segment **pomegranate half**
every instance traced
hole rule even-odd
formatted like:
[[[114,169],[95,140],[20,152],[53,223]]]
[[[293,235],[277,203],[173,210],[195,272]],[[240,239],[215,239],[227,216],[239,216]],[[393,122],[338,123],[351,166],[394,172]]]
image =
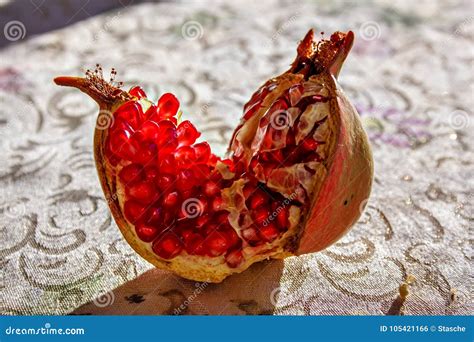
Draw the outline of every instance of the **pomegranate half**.
[[[128,243],[144,258],[158,267],[196,281],[220,282],[232,273],[242,272],[255,262],[270,258],[281,258],[322,250],[337,240],[355,223],[370,192],[373,174],[373,162],[367,136],[362,127],[357,113],[339,87],[336,78],[353,43],[354,33],[335,33],[327,40],[314,41],[311,29],[298,46],[296,58],[288,71],[268,81],[257,90],[244,108],[244,114],[229,144],[229,159],[222,159],[212,153],[208,142],[196,142],[200,134],[190,121],[181,121],[178,100],[171,94],[165,94],[154,104],[140,87],[134,87],[126,93],[114,80],[115,70],[110,81],[104,79],[100,67],[86,73],[86,77],[56,77],[55,82],[59,85],[76,87],[92,97],[100,106],[94,138],[94,152],[99,178],[114,219]]]

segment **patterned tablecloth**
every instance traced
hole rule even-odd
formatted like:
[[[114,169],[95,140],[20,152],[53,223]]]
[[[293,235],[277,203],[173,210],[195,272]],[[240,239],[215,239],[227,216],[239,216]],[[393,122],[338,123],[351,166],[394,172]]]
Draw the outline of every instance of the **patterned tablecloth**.
[[[12,19],[4,25],[4,36],[13,43],[0,50],[1,65],[0,72],[0,313],[5,314],[241,314],[472,314],[472,247],[469,232],[473,225],[473,135],[472,119],[473,97],[473,2],[425,1],[392,2],[292,2],[288,1],[167,3],[138,5],[119,8],[58,30],[34,36],[28,33],[28,23]],[[325,32],[353,29],[357,42],[339,78],[344,88],[359,110],[373,145],[376,174],[373,193],[360,221],[341,241],[321,253],[257,264],[242,274],[230,277],[221,284],[194,283],[155,269],[132,251],[122,238],[103,199],[92,158],[92,137],[97,107],[77,91],[53,86],[52,77],[62,74],[78,74],[100,62],[106,68],[116,67],[126,86],[140,83],[153,98],[168,90],[180,97],[186,118],[192,118],[216,151],[222,154],[241,113],[242,105],[265,79],[282,72],[294,58],[296,44],[311,26]]]

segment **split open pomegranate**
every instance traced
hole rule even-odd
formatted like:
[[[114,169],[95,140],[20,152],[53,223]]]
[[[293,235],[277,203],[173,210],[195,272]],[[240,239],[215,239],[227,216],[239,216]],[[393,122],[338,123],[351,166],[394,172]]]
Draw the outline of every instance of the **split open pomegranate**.
[[[213,154],[207,141],[198,141],[200,133],[190,121],[181,119],[178,100],[171,94],[165,94],[154,104],[140,87],[134,87],[126,93],[114,80],[114,70],[110,81],[104,79],[100,68],[87,72],[86,77],[56,77],[55,82],[60,85],[76,87],[91,96],[100,106],[94,141],[94,153],[100,181],[115,221],[129,244],[144,258],[158,267],[172,271],[186,278],[200,281],[219,282],[231,274],[243,271],[256,262],[270,258],[283,258],[324,249],[342,236],[356,221],[361,213],[361,206],[369,196],[373,174],[373,163],[367,137],[361,126],[358,115],[341,90],[336,80],[339,71],[353,43],[353,33],[334,33],[330,38],[314,42],[312,29],[298,46],[296,59],[288,71],[268,81],[255,92],[244,108],[244,114],[230,141],[228,159],[223,159]]]

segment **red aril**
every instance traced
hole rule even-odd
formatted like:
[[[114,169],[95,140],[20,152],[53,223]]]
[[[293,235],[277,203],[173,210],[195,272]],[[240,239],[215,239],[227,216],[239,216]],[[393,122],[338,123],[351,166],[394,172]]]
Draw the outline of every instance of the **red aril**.
[[[225,260],[228,266],[232,268],[236,268],[240,266],[244,260],[244,258],[241,250],[234,250],[232,251],[231,251],[226,255]]]
[[[180,123],[177,128],[177,135],[179,142],[180,146],[188,146],[193,144],[200,135],[200,134],[195,127],[190,121],[187,120]]]
[[[122,169],[119,174],[120,180],[125,184],[131,184],[132,182],[139,181],[143,179],[142,166],[139,164],[129,164]]]
[[[159,256],[165,259],[171,259],[176,256],[180,253],[183,247],[182,242],[175,234],[170,232],[171,233],[166,233],[158,237],[154,242],[152,247],[154,252]]]
[[[178,100],[173,94],[169,93],[165,93],[159,98],[157,106],[157,110],[159,114],[160,119],[165,119],[170,118],[176,115],[179,107],[179,102]]]
[[[130,89],[129,94],[139,99],[146,97],[146,95],[143,89],[139,86],[135,86]]]
[[[216,230],[206,237],[205,242],[205,247],[209,256],[219,256],[225,253],[231,245],[229,243],[225,235],[220,232]]]
[[[137,235],[142,241],[147,242],[152,242],[157,236],[159,232],[158,228],[154,226],[147,224],[142,224],[140,223],[135,226]]]

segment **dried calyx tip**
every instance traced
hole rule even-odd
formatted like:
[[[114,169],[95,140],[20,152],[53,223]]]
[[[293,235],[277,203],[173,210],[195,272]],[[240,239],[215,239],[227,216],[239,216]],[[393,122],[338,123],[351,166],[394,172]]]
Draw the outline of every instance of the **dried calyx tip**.
[[[115,68],[112,68],[110,75],[110,79],[106,80],[103,75],[103,69],[98,63],[92,72],[89,68],[85,74],[85,78],[64,76],[58,77],[54,79],[55,83],[62,86],[68,86],[77,88],[91,96],[94,100],[100,104],[108,103],[110,104],[115,102],[118,100],[127,100],[132,98],[129,93],[120,89],[124,84],[121,82],[116,82],[115,79],[117,72]]]
[[[346,33],[340,32],[336,32],[331,35],[329,39],[324,39],[324,32],[320,32],[321,36],[320,40],[316,42],[314,40],[314,31],[311,29],[300,43],[297,50],[298,54],[296,59],[292,65],[293,72],[298,73],[302,73],[307,77],[318,74],[324,70],[332,69],[334,64],[338,64],[336,69],[331,71],[336,77],[340,68],[352,45],[353,39],[353,33],[350,31]]]

